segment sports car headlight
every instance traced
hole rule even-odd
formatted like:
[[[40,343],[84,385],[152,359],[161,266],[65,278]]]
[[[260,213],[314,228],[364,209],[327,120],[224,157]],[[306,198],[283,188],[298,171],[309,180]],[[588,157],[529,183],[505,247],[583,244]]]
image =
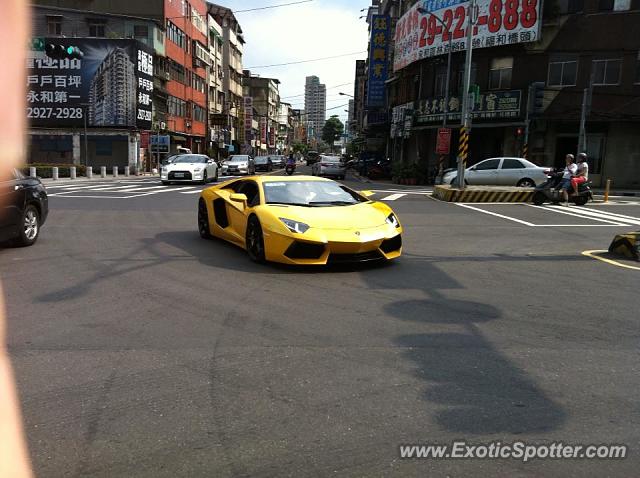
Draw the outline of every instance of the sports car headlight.
[[[386,218],[386,222],[391,225],[395,227],[395,228],[399,228],[400,226],[400,224],[398,220],[394,214],[392,213]]]
[[[197,173],[202,171],[202,168],[195,168],[194,171],[195,172]]]
[[[279,218],[291,232],[303,234],[308,230],[310,226],[304,223],[284,218]]]

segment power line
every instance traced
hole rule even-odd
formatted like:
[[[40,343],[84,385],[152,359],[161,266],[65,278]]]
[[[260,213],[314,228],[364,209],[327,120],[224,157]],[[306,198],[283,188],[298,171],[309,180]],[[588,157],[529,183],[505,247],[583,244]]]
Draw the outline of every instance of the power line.
[[[304,3],[308,3],[313,1],[315,0],[302,0],[300,1],[299,1],[288,3],[269,6],[253,8],[249,9],[241,10],[236,10],[232,12],[234,13],[241,13],[254,11],[263,10],[282,7],[300,4]]]
[[[345,83],[337,85],[331,87],[327,87],[326,90],[328,90],[338,88],[343,86],[352,85],[353,85],[353,82],[347,82],[349,83]],[[287,97],[281,97],[281,99],[294,98],[305,96],[305,93],[302,93],[302,94],[286,96]]]
[[[349,56],[358,55],[367,52],[365,51],[356,52],[319,58],[304,60],[283,63],[277,64],[263,65],[247,67],[247,69],[252,70],[250,69],[266,68],[282,66],[320,61],[337,58]]]

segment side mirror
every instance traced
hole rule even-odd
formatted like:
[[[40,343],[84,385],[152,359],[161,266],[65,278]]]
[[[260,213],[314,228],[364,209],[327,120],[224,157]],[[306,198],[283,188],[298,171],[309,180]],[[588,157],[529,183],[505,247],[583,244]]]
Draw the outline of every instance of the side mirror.
[[[360,193],[359,194],[367,198],[368,198],[374,195],[375,194],[373,191],[369,190],[362,190],[358,192]]]
[[[244,194],[238,193],[234,193],[230,195],[230,200],[234,202],[242,203],[246,204],[248,200],[247,196]]]
[[[209,159],[208,161],[207,159],[207,164],[212,164],[215,162],[211,159]]]

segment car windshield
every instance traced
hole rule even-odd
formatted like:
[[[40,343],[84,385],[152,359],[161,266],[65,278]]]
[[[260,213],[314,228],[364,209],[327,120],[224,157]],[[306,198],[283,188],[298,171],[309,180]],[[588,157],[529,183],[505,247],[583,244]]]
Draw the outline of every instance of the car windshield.
[[[368,201],[355,192],[333,181],[272,181],[263,183],[266,204],[275,204],[296,205],[312,207],[332,206],[351,205]]]
[[[321,157],[321,161],[323,162],[330,163],[340,163],[340,157],[326,156],[325,157]]]
[[[255,159],[255,163],[258,164],[264,164],[268,163],[268,157],[258,157],[256,158]]]
[[[230,163],[247,162],[248,160],[248,156],[231,156],[228,162]]]
[[[207,157],[205,156],[193,155],[181,155],[173,158],[172,158],[171,162],[174,163],[206,163],[207,161]]]

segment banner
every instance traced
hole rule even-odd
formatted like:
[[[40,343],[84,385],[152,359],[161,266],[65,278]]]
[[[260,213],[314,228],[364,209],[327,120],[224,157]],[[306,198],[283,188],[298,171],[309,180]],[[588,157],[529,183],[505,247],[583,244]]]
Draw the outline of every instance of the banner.
[[[245,96],[243,100],[244,106],[244,120],[245,136],[245,140],[247,143],[254,139],[252,135],[253,111],[253,98],[250,96]]]
[[[389,15],[373,15],[372,18],[371,36],[369,44],[369,68],[367,98],[367,107],[385,107],[385,82],[388,77],[388,63],[391,21]]]
[[[84,54],[83,59],[53,59],[40,50],[29,50],[27,58],[27,115],[31,126],[56,127],[83,127],[86,114],[88,126],[151,129],[152,120],[153,72],[153,50],[142,43],[132,39],[64,38],[45,38],[41,44],[51,44],[79,48]]]
[[[400,18],[396,26],[395,39],[394,72],[418,60],[448,53],[450,39],[452,52],[466,50],[466,33],[469,21],[468,16],[469,1],[455,0],[421,0]],[[473,29],[472,47],[475,49],[537,41],[540,37],[541,17],[541,0],[476,0],[478,16],[477,22]]]
[[[265,117],[260,117],[260,142],[266,144],[267,142],[267,118]]]
[[[510,90],[508,91],[491,91],[480,94],[472,113],[472,119],[477,120],[511,120],[520,118],[521,114],[521,90]],[[437,97],[420,101],[415,120],[417,124],[441,122],[443,118],[445,107],[445,97]],[[461,120],[461,109],[462,99],[457,96],[451,96],[449,100],[447,119],[453,122]]]

